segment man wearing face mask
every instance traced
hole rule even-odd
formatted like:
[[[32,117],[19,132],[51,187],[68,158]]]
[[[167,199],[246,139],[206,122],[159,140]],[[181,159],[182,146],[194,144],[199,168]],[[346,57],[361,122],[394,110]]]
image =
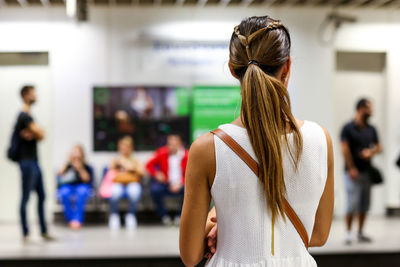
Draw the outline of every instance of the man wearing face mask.
[[[343,127],[341,134],[341,145],[342,151],[345,161],[345,182],[347,198],[346,219],[347,233],[345,239],[345,243],[349,245],[352,241],[351,229],[353,218],[358,214],[358,235],[357,237],[359,242],[371,242],[370,238],[364,235],[363,229],[370,202],[370,193],[371,185],[370,178],[367,171],[370,167],[372,158],[377,154],[381,152],[381,147],[375,127],[369,124],[369,119],[372,114],[372,103],[367,99],[363,98],[358,101],[356,107],[356,113],[354,119]]]

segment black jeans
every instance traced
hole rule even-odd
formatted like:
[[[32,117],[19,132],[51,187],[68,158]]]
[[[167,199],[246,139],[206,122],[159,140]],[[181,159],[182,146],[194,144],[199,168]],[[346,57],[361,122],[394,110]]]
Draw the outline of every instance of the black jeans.
[[[164,202],[164,197],[167,196],[172,196],[181,198],[180,201],[180,205],[176,215],[180,217],[183,203],[184,191],[184,186],[179,192],[175,193],[174,193],[169,190],[169,185],[167,184],[160,183],[154,179],[152,179],[151,184],[151,194],[154,202],[156,206],[157,212],[160,217],[161,218],[166,215],[167,215],[167,210],[165,209]]]
[[[47,229],[44,212],[44,205],[45,195],[41,171],[39,166],[37,160],[24,159],[19,161],[19,165],[21,170],[22,178],[22,198],[20,206],[20,217],[24,236],[28,236],[29,232],[26,215],[26,206],[28,202],[30,195],[30,191],[35,191],[38,195],[38,212],[40,225],[42,234],[47,234]]]

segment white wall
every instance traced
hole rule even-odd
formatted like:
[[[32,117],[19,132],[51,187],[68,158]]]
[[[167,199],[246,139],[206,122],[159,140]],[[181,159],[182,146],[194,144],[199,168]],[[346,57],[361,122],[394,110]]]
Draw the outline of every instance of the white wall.
[[[281,9],[259,8],[253,9],[240,7],[234,8],[209,7],[201,8],[141,8],[135,7],[105,8],[91,7],[90,12],[90,22],[78,24],[66,18],[64,9],[58,8],[0,8],[0,34],[7,37],[0,42],[0,51],[49,51],[54,94],[54,124],[50,131],[54,133],[53,154],[54,169],[64,161],[67,153],[73,143],[80,142],[87,148],[90,161],[94,163],[98,175],[114,154],[110,153],[93,153],[91,137],[92,133],[91,92],[93,85],[110,84],[173,84],[177,83],[184,84],[198,83],[211,84],[236,84],[226,69],[226,62],[222,61],[219,69],[214,66],[209,76],[205,76],[203,72],[194,67],[191,73],[182,76],[168,75],[168,71],[156,67],[150,68],[148,64],[158,65],[157,58],[151,56],[151,46],[146,42],[138,42],[138,37],[154,38],[154,35],[165,38],[175,33],[169,24],[182,25],[175,31],[185,31],[183,25],[189,22],[203,25],[203,31],[198,34],[207,39],[208,32],[213,33],[213,28],[207,22],[212,22],[220,25],[218,42],[228,41],[234,25],[246,16],[267,14],[283,20],[291,30],[293,46],[292,52],[293,66],[290,87],[295,113],[298,117],[316,121],[331,131],[333,136],[338,135],[333,119],[332,82],[334,63],[334,49],[343,44],[358,49],[366,44],[365,40],[354,39],[348,27],[341,29],[335,46],[325,46],[320,44],[316,36],[319,25],[328,11],[323,9]],[[395,25],[389,18],[394,18],[397,13],[387,16],[386,12],[372,12],[373,16],[362,22],[361,27],[368,29],[369,24]],[[399,79],[393,74],[400,61],[393,45],[388,53],[393,55],[388,63],[388,74],[392,88],[399,84]],[[389,118],[394,132],[388,131],[388,138],[394,141],[398,137],[394,131],[399,124],[393,116]],[[390,99],[392,108],[396,109],[396,101],[393,95]],[[398,191],[393,191],[390,200],[394,203]],[[144,161],[150,153],[140,153],[139,155]],[[7,195],[0,195],[0,203],[7,199]],[[147,57],[151,59],[144,66],[136,62],[145,62]],[[342,213],[344,207],[337,207],[337,214]],[[380,34],[388,40],[390,33]],[[223,50],[217,55],[220,60],[223,56]],[[362,15],[368,12],[353,12]],[[54,177],[45,177],[48,181]],[[0,98],[0,105],[5,100]],[[6,169],[1,172],[12,172]],[[229,54],[226,50],[226,60]],[[396,93],[391,89],[391,95]],[[395,154],[394,149],[390,156]],[[337,180],[342,178],[339,174]],[[0,90],[12,90],[6,88]]]

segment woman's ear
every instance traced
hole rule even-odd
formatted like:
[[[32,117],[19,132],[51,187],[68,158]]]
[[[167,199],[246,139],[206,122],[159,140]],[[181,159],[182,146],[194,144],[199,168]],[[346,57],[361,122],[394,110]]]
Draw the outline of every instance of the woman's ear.
[[[292,61],[290,56],[287,62],[286,61],[287,72],[287,76],[290,76],[291,69],[291,65]]]
[[[231,73],[234,78],[238,79],[240,78],[236,75],[235,74],[231,66],[230,62],[229,61],[228,65]]]
[[[286,86],[287,86],[289,80],[291,67],[291,57],[289,57],[289,58],[277,74],[277,78]]]
[[[281,70],[280,76],[279,78],[283,81],[290,75],[291,63],[291,57],[289,57],[289,58],[283,66]]]

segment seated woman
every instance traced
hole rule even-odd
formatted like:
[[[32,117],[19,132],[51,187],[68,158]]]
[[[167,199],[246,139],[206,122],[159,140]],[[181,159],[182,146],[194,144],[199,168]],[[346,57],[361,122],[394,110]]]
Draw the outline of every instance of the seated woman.
[[[91,192],[92,188],[93,172],[91,167],[86,164],[83,147],[79,145],[75,145],[71,150],[68,161],[58,173],[58,194],[64,208],[64,214],[67,221],[72,229],[78,229],[82,226],[84,219],[85,204]]]
[[[120,229],[120,218],[118,212],[118,202],[123,198],[128,198],[129,202],[129,209],[125,216],[125,225],[127,229],[135,229],[137,226],[137,220],[135,215],[137,204],[141,196],[142,190],[140,182],[141,179],[144,174],[144,168],[140,161],[133,156],[134,145],[132,137],[127,136],[120,139],[118,143],[118,148],[119,156],[112,161],[108,175],[114,176],[113,181],[110,199],[110,210],[109,227],[112,229]]]

